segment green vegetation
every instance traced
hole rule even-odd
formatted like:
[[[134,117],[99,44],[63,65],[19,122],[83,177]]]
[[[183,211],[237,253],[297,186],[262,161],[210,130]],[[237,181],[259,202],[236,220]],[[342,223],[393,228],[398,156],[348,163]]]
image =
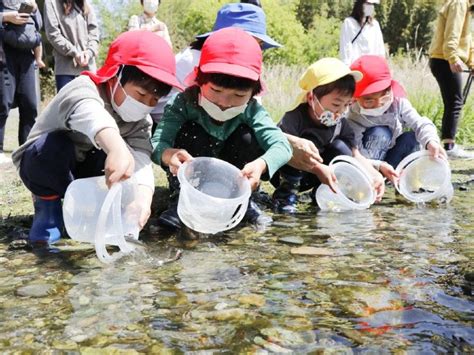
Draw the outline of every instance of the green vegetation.
[[[276,121],[280,118],[292,103],[298,92],[297,82],[300,74],[307,65],[323,57],[338,56],[339,33],[342,20],[350,14],[354,0],[261,0],[267,17],[267,32],[277,41],[284,44],[284,48],[269,50],[264,53],[265,75],[268,92],[264,99],[264,103]],[[411,101],[420,113],[434,120],[439,127],[443,109],[439,89],[428,68],[426,54],[431,38],[436,12],[440,4],[440,0],[384,0],[377,8],[376,17],[380,22],[391,57],[391,66],[395,77],[406,87]],[[178,52],[187,46],[193,40],[195,35],[211,31],[218,9],[231,0],[163,0],[159,10],[158,17],[167,24],[173,43],[174,51]],[[103,62],[110,43],[119,33],[126,30],[129,16],[141,13],[140,1],[136,0],[117,0],[113,1],[91,0],[99,16],[102,30],[102,42],[99,64]],[[473,100],[469,99],[464,109],[458,138],[460,143],[474,144],[474,125]],[[47,86],[51,95],[52,84]]]

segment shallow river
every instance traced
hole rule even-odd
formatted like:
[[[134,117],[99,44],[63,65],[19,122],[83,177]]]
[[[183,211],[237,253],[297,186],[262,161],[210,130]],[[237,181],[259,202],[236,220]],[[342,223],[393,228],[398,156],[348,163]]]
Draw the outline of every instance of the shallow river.
[[[306,353],[310,352],[373,353],[402,350],[421,352],[474,352],[474,223],[472,213],[474,186],[470,185],[468,191],[458,191],[449,207],[419,207],[404,202],[390,191],[383,203],[365,211],[346,213],[322,213],[312,208],[296,216],[274,216],[276,223],[265,232],[259,233],[248,227],[220,236],[185,243],[161,231],[144,237],[144,248],[133,256],[122,258],[113,265],[104,266],[97,260],[94,249],[67,241],[55,253],[9,250],[6,238],[0,244],[0,351],[33,351],[55,349],[70,353],[122,352],[157,352],[169,350],[173,353],[200,351],[220,353],[253,352]],[[159,261],[174,254],[177,249],[183,249],[182,259],[160,267]],[[315,247],[316,255],[292,254],[302,246]]]

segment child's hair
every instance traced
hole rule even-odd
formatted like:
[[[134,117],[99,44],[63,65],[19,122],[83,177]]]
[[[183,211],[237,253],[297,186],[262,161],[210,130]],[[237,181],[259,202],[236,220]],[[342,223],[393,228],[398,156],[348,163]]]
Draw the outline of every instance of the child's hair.
[[[366,18],[364,17],[363,8],[363,4],[367,1],[365,0],[356,0],[353,7],[352,12],[350,16],[354,18],[358,23],[362,25],[364,22]],[[368,16],[367,21],[370,25],[371,24],[373,20],[373,16]]]
[[[90,9],[86,1],[84,0],[62,0],[64,12],[66,16],[70,14],[75,5],[81,10],[84,15],[88,15],[90,11]]]
[[[210,82],[214,84],[225,88],[241,90],[245,90],[252,89],[252,96],[256,95],[262,91],[262,86],[260,80],[255,81],[250,79],[225,74],[217,73],[204,73],[199,69],[195,80],[199,86],[203,85]]]
[[[202,51],[201,50],[207,37],[203,37],[205,38],[196,38],[192,43],[191,41],[190,45],[189,45],[191,49]]]
[[[144,88],[144,89],[161,97],[168,95],[171,90],[171,86],[162,82],[151,77],[134,66],[129,65],[125,65],[122,69],[121,74],[121,78],[120,82],[123,87],[127,83],[132,83]]]
[[[342,77],[337,80],[327,84],[319,86],[313,89],[313,93],[318,99],[318,100],[334,91],[336,91],[342,95],[353,96],[355,91],[356,83],[353,75],[348,74]]]

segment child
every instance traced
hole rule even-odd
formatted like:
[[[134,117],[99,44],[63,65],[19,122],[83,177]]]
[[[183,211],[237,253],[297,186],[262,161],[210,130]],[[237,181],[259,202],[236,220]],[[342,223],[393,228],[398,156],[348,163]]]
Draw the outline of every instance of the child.
[[[3,41],[7,44],[15,48],[24,49],[26,50],[31,49],[34,55],[36,64],[39,68],[43,68],[46,66],[42,59],[43,49],[41,42],[41,36],[38,29],[43,25],[35,21],[36,17],[29,16],[29,13],[24,13],[22,14],[29,17],[28,21],[22,25],[17,25],[10,23],[5,26],[5,30],[3,33]],[[32,9],[31,13],[36,12],[37,10],[37,5],[34,0],[30,0],[28,3]],[[16,11],[20,9],[20,2],[18,2]]]
[[[172,46],[171,40],[169,34],[167,26],[164,22],[160,21],[156,18],[156,14],[161,0],[140,0],[142,6],[144,11],[142,15],[138,16],[134,15],[130,18],[128,26],[128,30],[148,30],[165,39],[168,44]]]
[[[137,203],[142,208],[139,224],[142,228],[148,219],[154,187],[154,180],[150,158],[152,148],[149,140],[151,123],[149,114],[160,97],[166,95],[172,86],[181,87],[175,76],[175,60],[171,49],[163,39],[147,31],[136,31],[123,33],[111,44],[104,66],[95,73],[85,72],[60,91],[37,119],[26,142],[13,153],[13,160],[25,185],[34,195],[34,219],[29,235],[29,243],[52,243],[58,240],[63,222],[62,217],[61,200],[70,182],[77,178],[105,175],[106,182],[109,187],[118,181],[128,179],[134,172],[139,185]]]
[[[225,28],[211,34],[203,45],[199,64],[185,81],[189,86],[186,91],[175,96],[167,105],[162,119],[158,125],[152,139],[154,149],[152,160],[167,170],[171,195],[169,208],[159,216],[159,223],[172,228],[180,228],[181,224],[177,212],[177,204],[179,193],[179,183],[175,175],[182,163],[195,157],[202,156],[217,157],[237,166],[250,181],[252,188],[256,189],[262,175],[267,179],[291,158],[291,149],[287,140],[275,125],[264,108],[252,97],[262,90],[261,78],[262,54],[258,42],[250,35],[238,28]],[[262,227],[272,220],[264,215],[251,199],[245,219],[249,222]]]
[[[279,127],[288,135],[289,139],[293,142],[292,136],[306,139],[312,142],[317,148],[324,163],[328,164],[333,158],[339,155],[352,155],[364,165],[374,177],[374,187],[377,191],[377,198],[380,199],[384,192],[383,178],[358,151],[354,138],[354,134],[345,117],[355,89],[355,83],[363,77],[359,71],[352,71],[337,58],[323,58],[310,66],[302,76],[299,83],[300,87],[303,91],[298,97],[296,108],[286,113],[279,123]],[[312,188],[316,188],[322,183],[329,185],[333,190],[336,179],[326,164],[315,163],[310,171],[302,171],[290,165],[286,165],[279,170],[272,182],[277,188],[273,195],[276,209],[283,213],[296,213],[297,193]]]
[[[355,93],[356,102],[352,105],[348,116],[349,122],[355,133],[355,140],[362,154],[371,160],[375,168],[379,169],[384,176],[392,181],[397,177],[394,169],[402,159],[414,151],[418,150],[421,144],[422,149],[427,149],[434,158],[440,156],[446,158],[446,153],[440,144],[436,128],[432,121],[425,117],[421,117],[406,98],[404,90],[397,82],[393,80],[386,60],[380,56],[366,55],[361,57],[351,65],[351,69],[362,72],[364,78],[357,83]]]

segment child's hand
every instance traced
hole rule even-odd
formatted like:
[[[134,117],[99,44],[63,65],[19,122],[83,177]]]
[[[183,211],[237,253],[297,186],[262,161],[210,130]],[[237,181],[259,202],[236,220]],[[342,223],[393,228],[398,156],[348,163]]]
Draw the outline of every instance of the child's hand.
[[[398,173],[395,170],[391,165],[386,162],[381,162],[379,169],[380,173],[389,180],[393,183],[395,184],[399,177]]]
[[[267,167],[266,162],[261,158],[259,158],[251,162],[247,163],[241,171],[243,175],[244,176],[248,178],[251,186],[252,191],[253,191],[258,187],[260,180],[261,175],[264,173]]]
[[[336,193],[335,187],[337,183],[337,179],[332,169],[328,166],[324,164],[317,164],[313,169],[312,171],[318,178],[321,182],[322,183],[328,185],[331,190],[335,193]]]
[[[168,165],[171,173],[172,173],[175,177],[178,171],[178,170],[183,163],[193,158],[186,150],[182,149],[177,149],[171,156],[169,160],[169,164]]]
[[[106,183],[109,188],[115,183],[122,180],[125,180],[131,177],[134,171],[135,162],[133,156],[125,145],[125,149],[121,150],[113,150],[108,153],[105,163],[104,171],[105,173]]]
[[[385,191],[385,180],[382,175],[374,169],[375,173],[377,174],[373,174],[373,186],[376,193],[376,202],[380,202]]]
[[[140,209],[139,218],[138,222],[140,230],[142,230],[149,218],[151,214],[151,207],[153,192],[149,187],[142,185],[138,185],[138,192],[136,202]]]
[[[429,141],[426,147],[430,154],[433,158],[441,158],[447,160],[447,156],[446,152],[438,143],[433,141]]]

